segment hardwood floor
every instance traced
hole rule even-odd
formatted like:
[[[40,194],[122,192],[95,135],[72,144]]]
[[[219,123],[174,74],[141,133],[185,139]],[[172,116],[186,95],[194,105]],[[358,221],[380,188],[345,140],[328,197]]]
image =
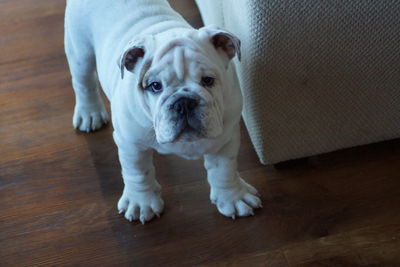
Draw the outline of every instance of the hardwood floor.
[[[220,215],[209,200],[209,189],[201,161],[188,161],[172,156],[156,156],[155,161],[159,181],[162,185],[166,208],[162,217],[143,226],[139,223],[130,223],[117,213],[116,204],[123,187],[115,145],[112,140],[112,126],[93,134],[84,134],[73,131],[71,121],[74,99],[63,49],[63,15],[65,3],[59,0],[1,0],[0,5],[0,144],[0,266],[71,265],[79,266],[94,265],[98,266],[119,265],[150,266],[192,265],[277,266],[400,266],[400,140],[396,140],[337,152],[283,165],[278,168],[260,165],[244,130],[239,161],[241,175],[257,187],[262,195],[264,208],[256,212],[256,216],[233,221]],[[175,0],[171,3],[197,27],[202,23],[192,1]]]

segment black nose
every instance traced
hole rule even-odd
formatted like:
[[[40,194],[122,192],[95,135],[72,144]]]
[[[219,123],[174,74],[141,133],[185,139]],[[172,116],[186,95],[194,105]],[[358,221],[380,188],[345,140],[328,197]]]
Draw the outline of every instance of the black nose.
[[[182,114],[187,114],[192,111],[196,108],[198,104],[197,100],[191,98],[183,97],[181,98],[179,98],[173,105],[173,109],[179,114],[184,115]]]

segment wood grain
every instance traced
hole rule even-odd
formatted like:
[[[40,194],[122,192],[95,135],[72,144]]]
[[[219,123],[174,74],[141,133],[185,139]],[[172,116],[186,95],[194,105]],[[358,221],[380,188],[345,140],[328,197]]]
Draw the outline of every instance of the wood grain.
[[[239,160],[240,175],[259,188],[265,207],[257,212],[255,217],[232,221],[220,215],[208,199],[209,187],[205,179],[206,174],[201,161],[187,161],[174,156],[157,155],[155,161],[159,181],[162,185],[166,208],[162,217],[143,226],[138,223],[129,223],[117,213],[116,204],[123,186],[115,146],[112,140],[112,126],[93,134],[84,134],[73,131],[71,121],[74,99],[63,49],[63,15],[65,2],[58,0],[2,0],[0,5],[0,167],[0,266],[72,265],[79,266],[106,266],[110,265],[159,266],[225,265],[240,266],[400,266],[400,140],[354,148],[281,165],[277,168],[260,165],[244,129]],[[197,27],[202,24],[193,1],[173,0],[172,5]]]

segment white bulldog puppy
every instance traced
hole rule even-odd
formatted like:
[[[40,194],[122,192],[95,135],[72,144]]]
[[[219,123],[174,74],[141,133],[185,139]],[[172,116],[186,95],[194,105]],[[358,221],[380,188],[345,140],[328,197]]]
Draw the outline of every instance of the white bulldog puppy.
[[[97,130],[110,120],[99,92],[99,82],[111,104],[112,122],[125,186],[117,208],[129,221],[139,220],[143,223],[162,213],[164,205],[159,184],[155,177],[155,170],[152,159],[153,150],[163,153],[172,153],[191,160],[204,157],[208,181],[211,187],[211,200],[223,215],[230,217],[253,215],[253,209],[262,207],[256,189],[241,179],[237,171],[237,158],[240,142],[239,124],[242,108],[242,98],[237,78],[231,60],[236,55],[240,58],[240,41],[232,34],[214,27],[204,27],[198,30],[194,29],[163,0],[68,0],[65,17],[65,48],[76,98],[73,122],[75,128],[87,132]]]

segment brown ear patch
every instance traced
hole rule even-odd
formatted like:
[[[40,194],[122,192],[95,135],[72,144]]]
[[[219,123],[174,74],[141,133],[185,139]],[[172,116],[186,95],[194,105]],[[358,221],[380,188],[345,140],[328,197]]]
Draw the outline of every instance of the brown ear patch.
[[[228,33],[222,32],[220,32],[212,36],[211,41],[214,46],[217,50],[220,49],[226,53],[229,59],[232,59],[237,53],[239,61],[241,59],[240,46],[240,40],[236,37]]]
[[[145,52],[143,48],[139,47],[135,47],[127,51],[127,52],[124,63],[127,70],[132,71],[136,64],[139,59],[140,58],[144,57]]]
[[[123,55],[121,59],[120,65],[121,71],[121,77],[123,80],[124,74],[124,68],[125,68],[129,71],[133,71],[133,70],[139,59],[144,57],[145,53],[145,51],[143,47],[138,47],[134,46],[134,47],[128,49]]]

